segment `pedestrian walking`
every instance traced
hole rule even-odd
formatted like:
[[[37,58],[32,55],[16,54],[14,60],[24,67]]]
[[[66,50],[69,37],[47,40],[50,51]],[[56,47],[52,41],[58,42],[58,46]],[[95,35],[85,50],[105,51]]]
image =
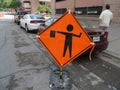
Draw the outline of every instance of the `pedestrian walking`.
[[[107,30],[108,32],[108,29],[107,29],[111,23],[113,18],[113,14],[110,10],[110,5],[108,4],[106,4],[105,10],[101,12],[100,16],[99,17],[99,28],[103,30]]]

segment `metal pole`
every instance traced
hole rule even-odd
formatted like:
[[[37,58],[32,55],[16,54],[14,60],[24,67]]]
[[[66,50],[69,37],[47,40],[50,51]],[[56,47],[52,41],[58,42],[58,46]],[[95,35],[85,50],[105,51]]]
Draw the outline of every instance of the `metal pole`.
[[[76,0],[74,0],[74,14],[76,14],[75,11],[76,4]]]
[[[62,90],[60,89],[65,90],[63,89],[67,90],[71,90],[72,86],[72,81],[70,77],[70,75],[68,71],[64,70],[61,68],[59,69],[53,70],[51,73],[50,78],[49,85],[51,89],[52,90]]]

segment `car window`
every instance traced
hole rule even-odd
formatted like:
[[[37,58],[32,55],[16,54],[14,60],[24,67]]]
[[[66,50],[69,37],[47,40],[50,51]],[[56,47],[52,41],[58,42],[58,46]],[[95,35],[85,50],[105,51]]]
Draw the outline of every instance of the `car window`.
[[[23,15],[27,14],[27,12],[17,12],[17,15]]]
[[[23,15],[27,14],[27,12],[21,12],[21,15]]]
[[[58,19],[56,18],[50,18],[46,20],[45,25],[48,26],[50,25]]]
[[[54,23],[57,19],[56,17],[54,20]]]
[[[33,19],[45,19],[41,16],[37,15],[30,15],[30,18]]]
[[[51,19],[46,20],[46,22],[53,22],[53,18],[49,18]]]
[[[79,20],[79,22],[83,28],[96,28],[97,26],[92,24],[92,23],[86,20]]]
[[[27,19],[28,17],[26,14],[23,18],[23,19]]]

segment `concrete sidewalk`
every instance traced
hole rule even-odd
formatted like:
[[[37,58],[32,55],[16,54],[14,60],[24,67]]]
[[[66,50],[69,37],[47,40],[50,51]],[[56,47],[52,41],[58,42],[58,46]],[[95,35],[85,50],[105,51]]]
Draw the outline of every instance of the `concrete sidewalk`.
[[[120,59],[120,24],[118,24],[112,23],[109,28],[109,34],[108,38],[109,44],[107,50],[103,51],[106,53],[111,54],[111,55],[116,57]]]

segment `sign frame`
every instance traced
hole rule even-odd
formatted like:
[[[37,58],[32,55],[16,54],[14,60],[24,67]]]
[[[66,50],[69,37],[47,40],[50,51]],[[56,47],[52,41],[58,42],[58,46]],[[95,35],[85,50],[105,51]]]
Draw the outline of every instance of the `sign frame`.
[[[92,43],[93,43],[92,39],[90,38],[88,34],[80,24],[77,20],[72,12],[68,12],[68,11],[65,13],[57,20],[49,26],[43,31],[41,32],[37,35],[38,37],[39,42],[41,42],[43,46],[47,49],[48,52],[52,57],[59,67],[62,68],[69,64],[71,62],[76,58],[82,54],[89,49],[93,47],[93,44],[90,44],[85,48],[84,49],[84,50],[80,52],[68,60],[66,63],[62,64],[59,62],[53,54],[52,52],[51,54],[51,52],[47,46],[48,45],[44,45],[46,44],[41,40],[40,34],[41,35],[52,26],[65,16],[65,15],[69,14],[73,15],[72,16],[80,27],[86,35],[90,41]],[[53,36],[55,35],[53,34],[52,34]]]

